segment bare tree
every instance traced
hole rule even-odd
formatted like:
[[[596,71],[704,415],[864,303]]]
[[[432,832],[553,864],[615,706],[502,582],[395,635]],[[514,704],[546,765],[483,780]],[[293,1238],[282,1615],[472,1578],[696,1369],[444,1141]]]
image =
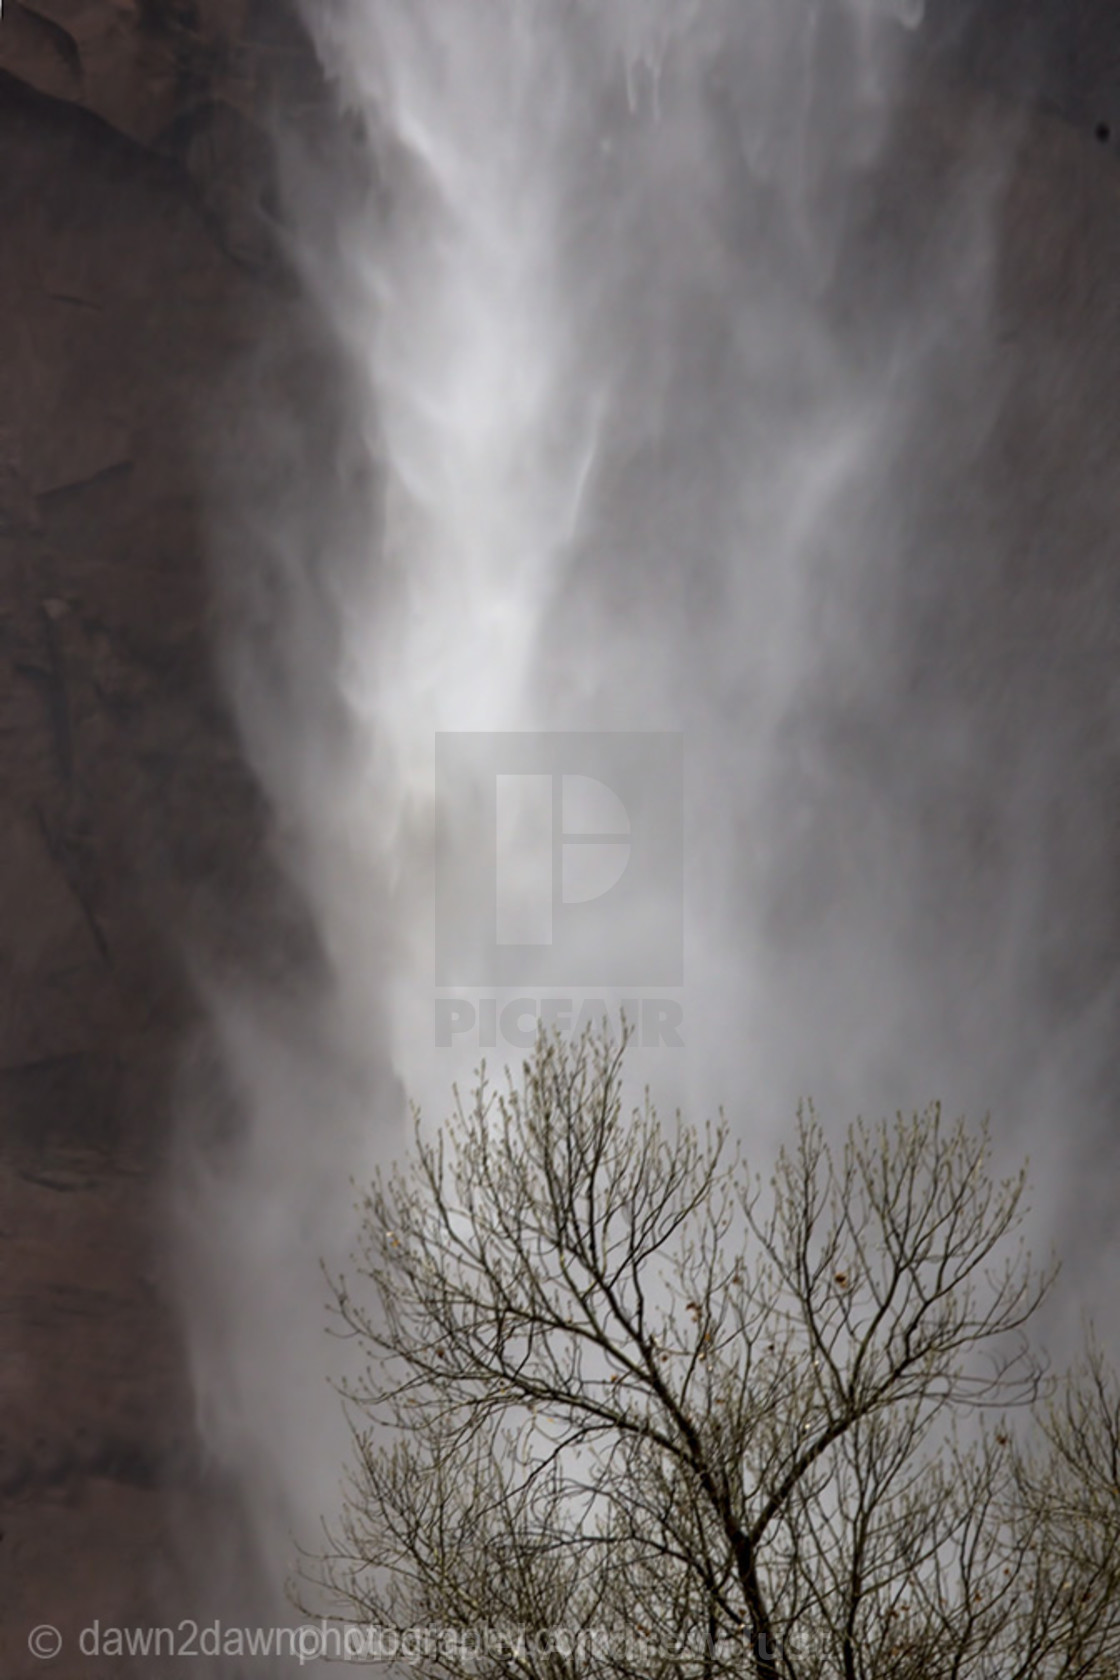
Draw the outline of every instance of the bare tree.
[[[985,1136],[930,1110],[886,1125],[856,1125],[835,1152],[808,1112],[765,1183],[746,1169],[722,1122],[700,1129],[622,1104],[623,1044],[604,1037],[542,1042],[519,1082],[481,1086],[433,1138],[418,1129],[414,1159],[368,1192],[354,1278],[336,1283],[340,1326],[363,1346],[365,1374],[347,1390],[358,1449],[340,1520],[314,1573],[355,1621],[390,1631],[425,1674],[554,1680],[594,1673],[643,1680],[755,1675],[758,1680],[875,1680],[1102,1675],[1117,1651],[1116,1558],[1076,1553],[1067,1523],[1067,1569],[1054,1570],[1052,1490],[1066,1442],[1072,1503],[1081,1459],[1096,1464],[1099,1445],[1075,1410],[1039,1461],[1017,1446],[1008,1417],[1035,1407],[1043,1374],[1022,1333],[1048,1284],[1022,1248],[1023,1178],[993,1182]],[[1069,1580],[1098,1568],[1095,1591],[1071,1607]]]
[[[1043,1414],[1038,1438],[1016,1454],[1022,1530],[1032,1535],[1025,1566],[1029,1626],[1026,1639],[1035,1653],[1046,1653],[1045,1674],[1115,1677],[1120,1671],[1120,1390],[1120,1382],[1091,1333],[1084,1361],[1070,1373]]]

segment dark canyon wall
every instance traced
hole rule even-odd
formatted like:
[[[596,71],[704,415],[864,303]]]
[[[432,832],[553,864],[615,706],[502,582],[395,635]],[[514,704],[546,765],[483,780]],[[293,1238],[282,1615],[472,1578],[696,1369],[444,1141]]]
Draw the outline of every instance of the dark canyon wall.
[[[169,1283],[166,1232],[173,1081],[194,1010],[187,970],[193,940],[219,953],[221,920],[242,893],[258,815],[214,681],[202,484],[209,478],[208,451],[228,451],[235,424],[220,393],[261,342],[298,351],[300,326],[271,225],[268,112],[308,61],[281,18],[237,0],[193,4],[7,3],[0,24],[0,1360],[0,1672],[9,1680],[46,1669],[26,1651],[29,1628],[56,1622],[71,1651],[51,1671],[109,1679],[128,1665],[78,1661],[72,1641],[82,1625],[151,1623],[157,1606],[199,1611],[168,1585],[189,1572],[193,1513],[205,1488]]]

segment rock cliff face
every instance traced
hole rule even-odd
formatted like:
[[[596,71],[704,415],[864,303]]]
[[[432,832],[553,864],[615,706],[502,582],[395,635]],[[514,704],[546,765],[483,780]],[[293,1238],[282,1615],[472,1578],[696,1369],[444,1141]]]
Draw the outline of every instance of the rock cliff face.
[[[232,253],[246,262],[263,261],[268,249],[267,216],[260,200],[267,198],[270,150],[265,130],[270,105],[294,62],[306,61],[285,4],[260,0],[7,0],[0,25],[0,71],[43,95],[91,113],[122,136],[180,166],[201,206]]]
[[[258,833],[256,805],[214,683],[201,490],[210,451],[226,448],[222,386],[259,343],[300,348],[300,315],[276,259],[267,195],[267,107],[280,78],[308,67],[297,36],[256,25],[245,0],[158,4],[156,0],[7,0],[0,23],[0,1038],[0,1671],[9,1680],[45,1671],[27,1652],[27,1631],[39,1622],[58,1624],[70,1654],[54,1672],[133,1673],[127,1662],[78,1660],[73,1643],[82,1625],[149,1623],[190,1563],[183,1550],[200,1493],[188,1384],[166,1272],[171,1092],[192,1010],[187,973],[195,933],[213,931]]]
[[[9,0],[0,56],[4,68],[31,87],[54,98],[83,106],[125,135],[145,145],[157,145],[183,116],[219,102],[251,107],[252,69],[245,47],[249,0]]]

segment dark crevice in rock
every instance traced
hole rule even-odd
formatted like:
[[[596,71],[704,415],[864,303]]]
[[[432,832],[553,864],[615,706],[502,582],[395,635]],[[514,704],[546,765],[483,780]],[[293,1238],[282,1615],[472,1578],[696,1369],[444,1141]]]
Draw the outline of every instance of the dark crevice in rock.
[[[161,1447],[120,1437],[110,1437],[87,1447],[53,1444],[43,1438],[32,1447],[7,1445],[0,1439],[0,1498],[11,1501],[39,1498],[85,1480],[99,1479],[150,1491],[178,1482],[194,1482],[201,1476],[197,1452],[188,1443]]]
[[[83,79],[81,57],[76,40],[63,26],[17,0],[10,0],[4,15],[4,26],[8,34],[7,49],[17,55],[23,54],[46,67],[49,75],[52,68],[61,80],[56,96],[80,100]]]

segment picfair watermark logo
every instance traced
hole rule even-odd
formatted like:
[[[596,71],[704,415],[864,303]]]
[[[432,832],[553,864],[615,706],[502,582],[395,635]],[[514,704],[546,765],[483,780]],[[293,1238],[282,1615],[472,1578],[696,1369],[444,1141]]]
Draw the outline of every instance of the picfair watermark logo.
[[[683,752],[681,735],[664,733],[443,733],[436,737],[437,846],[436,857],[435,981],[439,988],[514,988],[676,987],[683,983]]]
[[[499,998],[489,994],[474,997],[461,995],[437,996],[434,1009],[435,1041],[437,1049],[449,1049],[461,1044],[476,1049],[529,1050],[535,1045],[541,1031],[568,1039],[578,1039],[585,1032],[619,1019],[626,1021],[634,1045],[643,1049],[684,1048],[684,1015],[681,1003],[675,998],[660,996],[616,1000],[601,997],[525,996]]]

